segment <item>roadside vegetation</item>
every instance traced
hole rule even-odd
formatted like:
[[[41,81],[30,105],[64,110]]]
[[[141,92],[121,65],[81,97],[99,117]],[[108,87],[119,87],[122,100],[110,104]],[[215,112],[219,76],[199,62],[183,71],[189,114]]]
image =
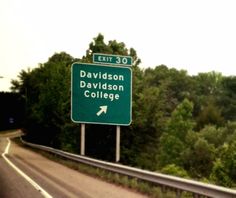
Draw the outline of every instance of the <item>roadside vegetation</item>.
[[[141,61],[133,48],[129,49],[121,42],[114,40],[105,43],[103,35],[99,34],[89,45],[88,49],[83,57],[75,58],[65,52],[56,53],[49,58],[47,62],[39,64],[37,68],[21,71],[17,79],[12,81],[12,92],[20,97],[24,102],[24,118],[21,122],[26,134],[27,141],[46,145],[75,153],[80,153],[80,125],[72,123],[70,116],[70,97],[71,64],[76,61],[90,63],[93,53],[103,53],[133,56],[133,103],[133,121],[129,127],[121,127],[121,159],[120,163],[145,169],[198,180],[232,188],[236,187],[236,76],[223,76],[219,73],[213,71],[208,73],[201,73],[191,77],[186,71],[169,68],[164,65],[159,65],[154,68],[141,69],[139,65]],[[92,157],[109,161],[115,161],[115,126],[93,125],[86,125],[86,155]]]
[[[157,198],[175,198],[176,196],[176,190],[171,188],[165,187],[164,189],[162,186],[158,186],[149,182],[147,182],[140,180],[136,178],[131,178],[127,176],[116,173],[99,168],[98,168],[77,162],[70,160],[67,159],[61,156],[44,151],[36,149],[33,148],[23,144],[22,143],[19,138],[16,138],[12,140],[21,146],[22,146],[35,152],[49,159],[68,167],[72,169],[93,177],[100,179],[104,181],[109,182],[128,189],[147,195],[150,197]],[[181,197],[183,198],[187,198],[191,197],[192,193],[182,192]]]

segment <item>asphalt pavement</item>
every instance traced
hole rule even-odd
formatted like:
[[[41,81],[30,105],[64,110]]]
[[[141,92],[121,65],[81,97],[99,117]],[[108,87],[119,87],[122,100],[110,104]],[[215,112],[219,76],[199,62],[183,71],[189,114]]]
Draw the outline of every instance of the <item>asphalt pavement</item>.
[[[37,153],[20,146],[7,138],[10,137],[20,135],[20,130],[14,134],[10,134],[0,135],[0,198],[39,198],[43,197],[50,198],[50,197],[63,198],[102,198],[142,198],[146,196],[122,187],[102,181],[103,180],[86,175],[50,160]]]

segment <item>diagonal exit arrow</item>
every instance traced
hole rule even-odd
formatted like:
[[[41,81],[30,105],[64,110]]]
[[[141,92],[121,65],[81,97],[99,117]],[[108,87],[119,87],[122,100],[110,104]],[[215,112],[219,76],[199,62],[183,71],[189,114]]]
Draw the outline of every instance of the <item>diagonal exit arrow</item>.
[[[95,114],[98,116],[100,116],[102,113],[106,114],[108,106],[100,106],[100,110]]]

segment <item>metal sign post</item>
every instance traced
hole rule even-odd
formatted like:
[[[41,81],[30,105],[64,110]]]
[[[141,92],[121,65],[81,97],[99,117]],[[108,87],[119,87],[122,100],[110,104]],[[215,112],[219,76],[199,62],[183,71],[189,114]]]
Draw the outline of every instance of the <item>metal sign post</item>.
[[[85,124],[82,123],[81,126],[81,147],[80,152],[81,150],[81,155],[85,155]]]
[[[119,162],[120,160],[120,126],[117,125],[116,128],[116,162]]]

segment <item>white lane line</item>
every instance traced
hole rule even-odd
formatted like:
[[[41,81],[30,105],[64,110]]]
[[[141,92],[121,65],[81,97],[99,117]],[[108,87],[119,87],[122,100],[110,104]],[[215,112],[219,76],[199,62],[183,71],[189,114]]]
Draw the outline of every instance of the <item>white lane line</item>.
[[[34,181],[22,171],[11,162],[6,156],[6,154],[8,154],[11,143],[10,139],[8,138],[7,137],[8,143],[3,154],[2,155],[2,156],[11,167],[17,172],[25,179],[38,191],[46,198],[53,198],[50,194],[46,192],[43,188]]]

